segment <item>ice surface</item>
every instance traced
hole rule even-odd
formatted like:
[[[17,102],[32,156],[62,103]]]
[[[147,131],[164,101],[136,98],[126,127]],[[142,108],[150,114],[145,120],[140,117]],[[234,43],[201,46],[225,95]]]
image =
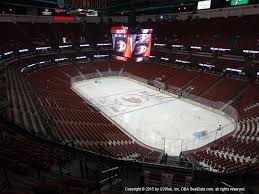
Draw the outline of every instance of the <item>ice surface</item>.
[[[160,149],[164,149],[164,142],[163,138],[165,138],[166,152],[171,155],[178,155],[181,150],[181,139],[193,139],[193,133],[199,131],[212,131],[217,129],[220,125],[224,126],[232,122],[230,119],[221,115],[185,101],[176,97],[170,96],[128,78],[118,77],[107,77],[105,78],[99,78],[97,84],[94,79],[78,82],[73,85],[73,89],[96,105],[99,109],[135,137],[139,140],[146,144]]]

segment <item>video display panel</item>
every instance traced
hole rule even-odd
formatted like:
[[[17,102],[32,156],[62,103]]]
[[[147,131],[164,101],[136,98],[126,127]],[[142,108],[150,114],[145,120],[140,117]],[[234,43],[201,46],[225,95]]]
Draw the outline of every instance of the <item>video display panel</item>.
[[[151,29],[142,29],[140,34],[135,34],[133,40],[134,38],[133,45],[134,49],[133,50],[133,58],[138,62],[149,59],[150,54],[151,50],[152,34],[153,30]]]
[[[211,7],[211,0],[205,0],[203,1],[199,1],[198,3],[197,10],[210,9]]]
[[[249,0],[231,0],[231,6],[234,6],[245,5],[249,3]]]
[[[132,39],[130,34],[128,34],[128,28],[126,27],[112,27],[112,38],[114,55],[116,59],[121,60],[127,61],[132,55],[132,47],[133,49],[132,43]]]

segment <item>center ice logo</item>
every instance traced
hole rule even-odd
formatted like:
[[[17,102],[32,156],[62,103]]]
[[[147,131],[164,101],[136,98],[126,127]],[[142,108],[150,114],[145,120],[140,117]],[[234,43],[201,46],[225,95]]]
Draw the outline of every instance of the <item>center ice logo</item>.
[[[131,98],[122,98],[123,100],[129,102],[134,103],[138,103],[138,104],[142,102],[141,99],[133,97],[129,97]]]

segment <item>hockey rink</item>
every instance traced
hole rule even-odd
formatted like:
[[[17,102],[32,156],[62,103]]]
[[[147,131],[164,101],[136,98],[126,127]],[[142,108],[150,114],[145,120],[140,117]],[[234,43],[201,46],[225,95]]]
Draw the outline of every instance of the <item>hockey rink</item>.
[[[72,85],[73,90],[77,92],[81,96],[87,99],[98,108],[107,116],[112,120],[121,126],[137,139],[147,145],[161,149],[165,147],[165,151],[170,155],[179,155],[180,151],[184,148],[186,142],[191,142],[195,140],[194,133],[197,132],[206,131],[206,133],[218,129],[219,125],[224,126],[233,123],[231,119],[220,114],[198,106],[175,96],[162,93],[155,89],[146,85],[131,79],[122,77],[104,77],[106,78],[91,79],[77,82]]]

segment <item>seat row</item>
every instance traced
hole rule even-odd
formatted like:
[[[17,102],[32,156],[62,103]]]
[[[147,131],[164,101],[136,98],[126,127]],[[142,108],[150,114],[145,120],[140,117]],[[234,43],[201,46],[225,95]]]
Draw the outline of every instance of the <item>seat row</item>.
[[[208,145],[198,149],[185,152],[184,154],[189,157],[197,161],[202,165],[208,167],[212,170],[215,170],[221,172],[225,172],[229,173],[246,169],[252,167],[258,163],[259,149],[259,118],[251,118],[242,121],[238,123],[236,130],[230,134],[223,137],[213,142]]]
[[[150,150],[139,145],[119,129],[98,112],[95,110],[73,91],[70,87],[70,79],[67,78],[66,74],[59,72],[64,70],[62,66],[35,71],[27,75],[27,79],[32,87],[48,117],[51,120],[53,128],[60,139],[65,142],[74,142],[75,146],[81,149],[86,149],[90,151],[97,151],[99,144],[105,145],[105,147],[112,156],[119,157],[127,157],[129,153],[134,155],[138,155],[139,158],[147,159],[151,161],[158,161],[161,153],[159,152]],[[99,66],[96,64],[91,64],[94,65]]]

